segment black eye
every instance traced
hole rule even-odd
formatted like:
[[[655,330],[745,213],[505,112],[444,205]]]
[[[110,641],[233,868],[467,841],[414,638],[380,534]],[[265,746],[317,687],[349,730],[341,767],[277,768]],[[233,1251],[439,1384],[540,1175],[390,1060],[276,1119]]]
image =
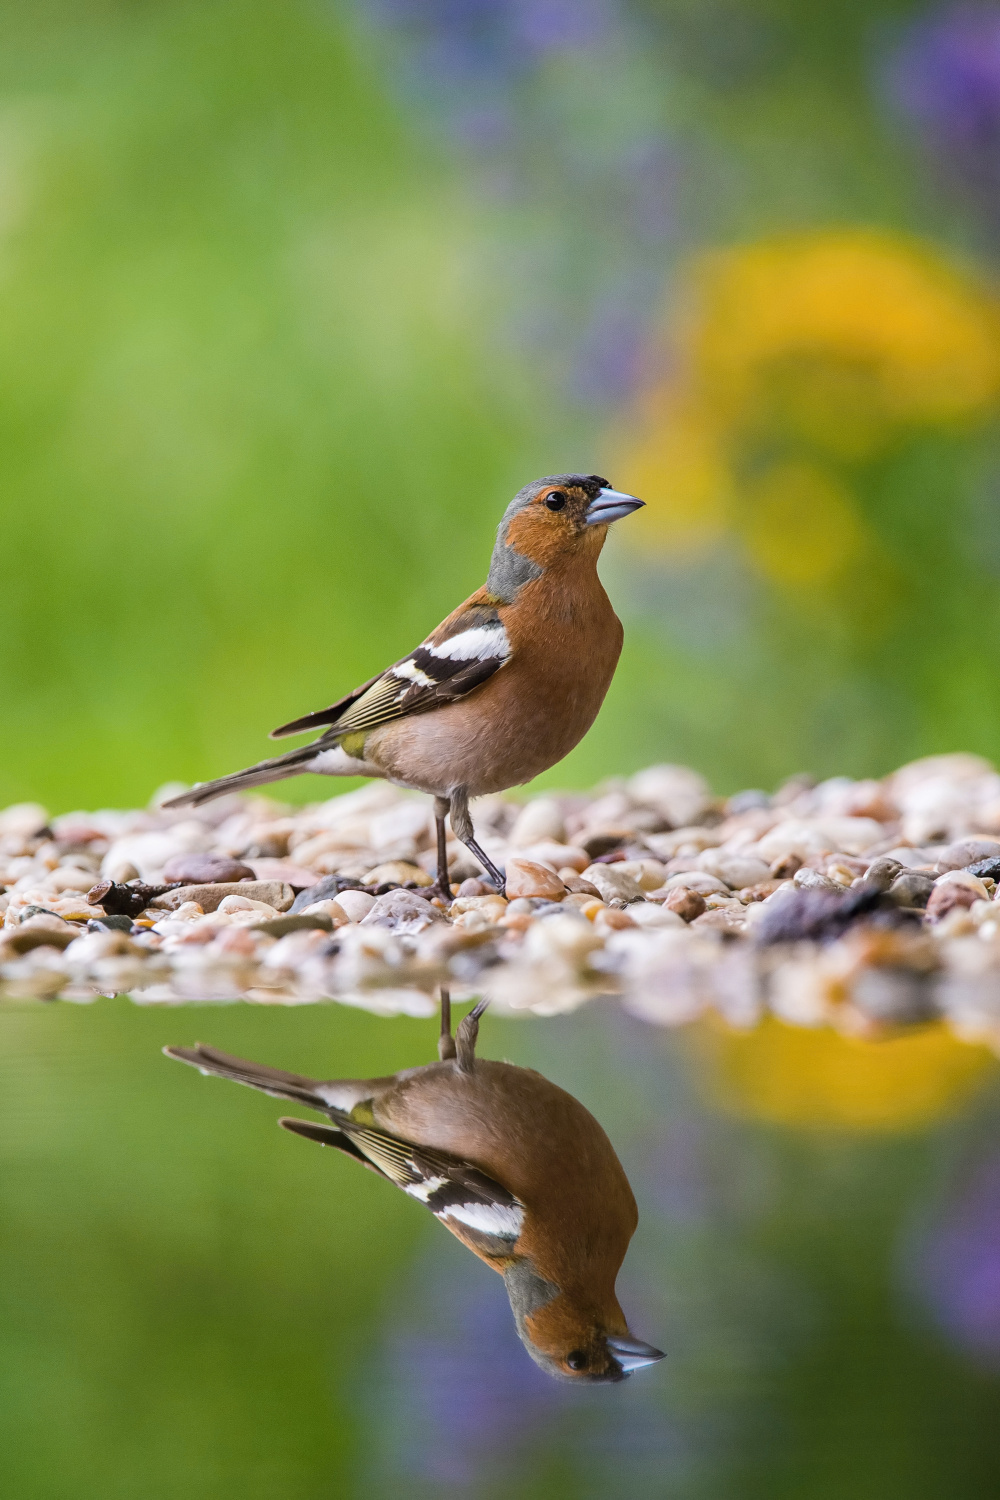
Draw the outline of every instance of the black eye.
[[[557,511],[562,509],[565,505],[567,501],[567,497],[566,493],[560,490],[554,490],[546,497],[545,504],[550,510]]]
[[[577,1371],[583,1370],[587,1366],[588,1358],[586,1351],[578,1351],[571,1352],[567,1357],[566,1362],[567,1366],[572,1370]]]

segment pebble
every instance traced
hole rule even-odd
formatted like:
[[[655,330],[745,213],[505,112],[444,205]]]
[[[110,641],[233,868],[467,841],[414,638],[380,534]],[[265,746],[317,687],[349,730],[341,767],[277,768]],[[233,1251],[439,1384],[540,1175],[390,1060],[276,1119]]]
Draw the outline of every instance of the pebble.
[[[729,888],[727,884],[716,876],[699,871],[695,871],[672,875],[666,882],[667,890],[685,889],[697,892],[703,896],[713,893],[719,893],[728,894]]]
[[[917,871],[904,870],[889,887],[888,894],[898,905],[915,908],[926,907],[931,893],[934,888],[934,878]]]
[[[154,906],[174,910],[189,902],[196,902],[204,912],[215,911],[225,899],[233,895],[250,901],[263,903],[277,912],[285,911],[292,907],[294,899],[292,887],[281,882],[241,882],[193,884],[170,891],[155,899]]]
[[[412,884],[422,887],[430,886],[433,882],[432,876],[420,867],[407,861],[398,860],[381,863],[368,871],[364,877],[364,884],[375,887],[391,884],[402,886]]]
[[[375,905],[377,899],[368,892],[348,888],[340,891],[332,902],[346,915],[348,921],[359,924]],[[310,911],[317,903],[313,901],[299,908],[303,911]],[[324,903],[331,898],[323,897]]]
[[[255,870],[238,860],[218,855],[202,853],[182,853],[173,855],[164,863],[162,874],[163,883],[179,882],[190,885],[240,882],[255,880]]]
[[[749,1026],[767,1009],[796,1024],[832,1022],[859,1036],[943,1015],[961,1033],[1000,1046],[1000,901],[991,900],[1000,874],[1000,775],[976,756],[943,756],[915,763],[880,781],[793,778],[773,796],[752,792],[717,801],[701,777],[684,767],[658,766],[587,795],[548,795],[520,805],[492,795],[474,807],[478,837],[492,859],[510,872],[510,902],[497,895],[465,847],[448,838],[449,876],[460,885],[451,903],[424,895],[437,873],[431,803],[382,783],[299,809],[259,796],[173,818],[157,810],[69,814],[48,824],[44,808],[0,811],[0,998],[78,996],[148,986],[150,999],[253,998],[285,1003],[331,996],[383,1013],[431,1014],[436,985],[449,982],[460,996],[486,993],[511,1006],[550,1015],[612,990],[646,1018],[674,1025],[712,1007],[735,1025]],[[185,882],[129,924],[83,899],[103,871],[106,879]]]
[[[427,900],[414,892],[402,889],[396,889],[376,898],[372,906],[360,922],[360,927],[382,926],[403,933],[417,933],[443,919],[442,914]]]
[[[642,899],[644,892],[634,876],[624,871],[620,865],[592,863],[583,872],[583,878],[596,888],[605,903],[618,898],[627,902]]]
[[[506,865],[506,890],[508,898],[534,897],[550,900],[560,900],[567,893],[563,881],[547,866],[519,856],[509,856]]]
[[[705,913],[706,905],[704,897],[698,890],[682,886],[671,889],[662,906],[679,916],[686,924]]]
[[[508,835],[508,843],[511,848],[520,850],[544,840],[564,844],[566,840],[566,831],[563,811],[557,799],[543,796],[527,802],[517,815]]]

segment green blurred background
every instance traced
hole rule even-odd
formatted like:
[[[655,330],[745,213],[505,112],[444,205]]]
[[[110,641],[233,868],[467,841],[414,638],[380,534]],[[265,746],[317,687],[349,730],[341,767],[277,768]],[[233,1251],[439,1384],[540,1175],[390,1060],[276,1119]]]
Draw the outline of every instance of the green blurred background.
[[[495,521],[516,487],[543,472],[597,470],[649,502],[609,544],[604,572],[627,629],[626,653],[598,725],[548,782],[577,786],[660,759],[689,761],[725,792],[803,771],[878,776],[913,755],[960,748],[994,755],[1000,702],[994,637],[1000,579],[1000,7],[883,0],[291,0],[286,4],[25,0],[5,7],[0,66],[0,697],[0,802],[38,799],[52,808],[141,805],[167,779],[203,779],[259,758],[269,726],[333,699],[407,649],[483,578]],[[144,1012],[124,1001],[0,1014],[0,1379],[5,1488],[21,1500],[378,1494],[916,1497],[995,1496],[1000,1355],[1000,1092],[991,1065],[940,1041],[890,1044],[873,1064],[841,1041],[663,1037],[615,1014],[485,1027],[487,1050],[542,1067],[604,1119],[633,1177],[643,1216],[622,1292],[637,1330],[670,1350],[670,1361],[609,1394],[550,1388],[516,1347],[498,1282],[374,1179],[276,1132],[272,1104],[169,1069],[156,1048],[195,1037],[309,1072],[378,1073],[431,1055],[431,1026],[338,1010]],[[330,786],[304,777],[289,797],[326,796]]]

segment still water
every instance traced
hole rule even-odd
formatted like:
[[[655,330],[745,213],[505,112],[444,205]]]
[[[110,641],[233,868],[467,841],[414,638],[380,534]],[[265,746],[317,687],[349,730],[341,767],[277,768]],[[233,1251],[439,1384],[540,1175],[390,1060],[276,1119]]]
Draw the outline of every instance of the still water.
[[[616,1150],[638,1202],[639,1221],[616,1285],[630,1333],[667,1357],[612,1383],[551,1378],[520,1342],[503,1280],[420,1203],[347,1157],[275,1128],[279,1114],[309,1112],[178,1067],[159,1048],[196,1041],[317,1078],[373,1078],[432,1061],[437,1050],[433,1023],[382,1019],[339,1007],[138,1009],[124,1000],[8,1009],[0,1015],[0,1430],[6,1493],[35,1500],[119,1497],[308,1500],[349,1494],[728,1497],[993,1497],[1000,1486],[1000,1160],[996,1147],[1000,1092],[992,1073],[959,1111],[894,1132],[767,1124],[727,1101],[693,1037],[655,1031],[609,1006],[554,1020],[482,1020],[478,1055],[536,1069],[595,1115]]]

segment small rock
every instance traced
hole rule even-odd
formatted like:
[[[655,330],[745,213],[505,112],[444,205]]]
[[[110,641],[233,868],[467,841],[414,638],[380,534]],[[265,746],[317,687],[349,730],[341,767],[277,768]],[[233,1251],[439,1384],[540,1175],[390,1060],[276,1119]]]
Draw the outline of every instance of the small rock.
[[[771,868],[763,861],[751,856],[727,855],[711,849],[699,857],[699,864],[702,869],[718,877],[732,890],[738,890],[768,880]]]
[[[995,860],[1000,858],[1000,843],[994,840],[974,839],[963,839],[949,845],[939,854],[938,865],[939,872],[968,868],[972,864],[989,859]]]
[[[508,898],[533,897],[549,900],[561,900],[566,893],[566,889],[561,879],[545,865],[517,856],[509,856],[506,863],[506,889]]]
[[[745,921],[728,906],[711,910],[707,910],[700,916],[694,919],[692,926],[698,930],[718,931],[734,935],[742,933],[745,929]]]
[[[599,898],[600,894],[596,887],[567,867],[558,872],[559,876],[568,891],[577,894],[584,894]]]
[[[792,878],[802,866],[804,860],[796,853],[790,852],[777,856],[769,866],[769,874],[773,879],[781,881]]]
[[[663,904],[664,908],[675,913],[686,922],[690,922],[703,914],[706,908],[704,897],[696,890],[679,886],[671,890]]]
[[[247,863],[252,870],[254,878],[261,881],[281,881],[300,891],[318,883],[320,878],[317,873],[286,859],[266,857],[248,859]]]
[[[191,852],[172,855],[163,865],[163,883],[169,884],[178,882],[191,885],[241,882],[255,879],[255,872],[247,865],[238,860],[219,855]]]
[[[252,881],[187,885],[168,892],[156,898],[154,905],[174,911],[187,902],[196,902],[205,913],[215,911],[228,896],[238,896],[254,902],[260,902],[279,912],[286,911],[293,906],[294,894],[292,887],[281,882],[254,882]]]
[[[996,883],[1000,883],[1000,857],[987,857],[965,866],[966,871],[984,880],[991,879]]]
[[[930,876],[916,871],[905,870],[895,879],[888,889],[888,895],[897,905],[914,908],[925,907],[934,888],[934,880]]]
[[[422,931],[434,922],[444,920],[442,914],[427,900],[413,891],[397,889],[378,897],[359,925],[367,927],[372,926],[387,927],[400,934],[412,934]]]
[[[617,899],[629,902],[643,898],[644,892],[636,879],[631,875],[623,871],[619,865],[593,863],[583,873],[583,878],[596,888],[605,902]]]
[[[977,899],[990,900],[990,894],[985,884],[979,877],[964,869],[948,871],[936,879],[935,883],[936,887],[952,885],[963,887],[971,890]]]
[[[676,911],[663,904],[657,905],[646,902],[642,903],[633,903],[628,909],[628,914],[636,926],[643,928],[682,928],[685,924],[685,919]]]
[[[543,840],[564,843],[566,834],[563,812],[558,802],[553,798],[539,797],[526,804],[517,816],[508,836],[508,843],[512,849],[524,849]]]
[[[633,775],[628,783],[628,793],[634,801],[656,809],[673,829],[697,823],[712,805],[711,790],[704,778],[687,767],[670,764],[664,764],[648,768]]]
[[[309,910],[295,914],[284,914],[275,918],[265,920],[252,929],[273,937],[280,938],[301,930],[319,930],[330,932],[337,926],[345,923],[344,913],[339,911],[339,924],[326,908],[337,908],[337,902],[326,901]]]
[[[666,866],[660,861],[653,859],[632,859],[621,862],[618,867],[620,873],[631,875],[643,891],[652,891],[661,888],[667,878]]]
[[[867,868],[863,877],[866,884],[871,888],[888,891],[902,872],[902,867],[899,862],[888,856],[881,856],[873,861]]]
[[[845,888],[813,868],[802,866],[794,875],[794,883],[798,888],[803,889],[842,893]]]
[[[385,885],[397,885],[402,886],[412,884],[422,887],[433,885],[432,877],[420,867],[407,861],[397,860],[377,865],[365,875],[364,883],[375,888]]]
[[[670,876],[666,883],[666,888],[670,890],[677,889],[685,889],[696,891],[703,896],[713,893],[729,894],[729,887],[716,876],[700,871],[693,871]]]
[[[293,915],[318,901],[328,899],[339,899],[340,894],[349,890],[362,891],[360,880],[338,874],[324,876],[310,887],[299,892],[290,910]]]
[[[771,879],[763,881],[737,891],[741,902],[746,905],[765,901],[786,882]]]
[[[487,888],[484,882],[477,878],[470,878],[461,882],[455,895],[459,898],[479,897],[487,894]]]
[[[629,913],[623,910],[605,906],[595,915],[594,926],[597,932],[623,930],[637,927]]]
[[[541,841],[518,851],[522,857],[549,865],[556,870],[567,866],[579,874],[590,862],[591,858],[582,847],[551,841]]]
[[[334,899],[335,903],[344,913],[350,922],[359,923],[366,917],[376,903],[376,898],[367,892],[349,888],[341,891]],[[317,903],[313,902],[299,909],[305,911]],[[324,896],[323,901],[332,899]]]
[[[624,843],[628,841],[630,835],[627,830],[610,830],[602,829],[580,838],[580,844],[592,860],[621,849]]]

